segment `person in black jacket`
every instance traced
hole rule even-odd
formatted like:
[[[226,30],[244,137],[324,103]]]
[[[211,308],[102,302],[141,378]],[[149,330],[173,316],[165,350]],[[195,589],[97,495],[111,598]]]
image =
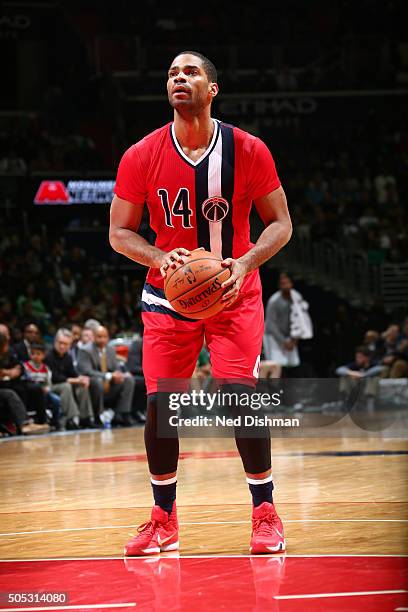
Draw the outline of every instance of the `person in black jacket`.
[[[47,420],[46,413],[46,402],[43,392],[28,381],[24,380],[23,375],[23,368],[16,355],[9,345],[9,330],[3,324],[1,330],[7,333],[0,333],[0,389],[11,389],[18,395],[27,410],[35,412],[35,420],[41,424],[45,424]]]
[[[48,353],[44,362],[50,369],[52,373],[52,384],[51,391],[59,395],[61,399],[62,425],[69,429],[78,429],[81,425],[85,427],[93,426],[93,419],[92,406],[89,393],[89,377],[78,375],[69,352],[72,342],[72,334],[70,330],[62,328],[57,331],[54,342],[54,348]]]
[[[33,323],[29,323],[24,327],[23,336],[23,340],[13,346],[14,351],[18,358],[20,362],[24,362],[30,360],[30,348],[32,344],[40,342],[41,336],[40,331],[37,325]]]

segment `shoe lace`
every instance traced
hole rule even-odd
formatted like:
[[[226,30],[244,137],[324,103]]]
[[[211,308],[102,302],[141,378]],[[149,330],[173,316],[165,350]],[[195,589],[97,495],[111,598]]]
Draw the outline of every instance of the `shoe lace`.
[[[149,530],[150,533],[154,533],[153,532],[157,525],[158,524],[157,521],[151,520],[140,525],[137,529],[137,530],[139,533]]]
[[[262,535],[269,535],[272,533],[274,533],[277,525],[276,524],[277,515],[273,513],[268,513],[266,515],[254,520],[254,524],[253,529],[257,534]]]

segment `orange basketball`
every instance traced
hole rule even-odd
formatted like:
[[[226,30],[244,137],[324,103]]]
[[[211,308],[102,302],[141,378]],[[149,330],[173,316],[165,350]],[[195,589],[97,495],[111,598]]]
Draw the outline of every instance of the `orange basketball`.
[[[196,319],[204,319],[210,317],[224,309],[224,303],[220,300],[224,292],[220,285],[229,278],[231,274],[230,269],[221,267],[222,259],[205,250],[194,250],[189,257],[183,256],[185,263],[179,264],[175,270],[170,269],[167,274],[164,287],[166,298],[177,312],[189,318]]]

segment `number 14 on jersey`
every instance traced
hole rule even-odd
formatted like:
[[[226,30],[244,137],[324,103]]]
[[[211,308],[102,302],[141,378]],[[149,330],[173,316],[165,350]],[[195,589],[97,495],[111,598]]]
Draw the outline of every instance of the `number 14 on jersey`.
[[[168,191],[162,188],[157,191],[164,209],[166,226],[170,227],[174,227],[173,220],[175,216],[182,216],[182,226],[185,228],[191,228],[192,226],[190,221],[190,217],[193,213],[190,207],[189,192],[188,188],[180,188],[176,197],[172,205],[170,206]]]

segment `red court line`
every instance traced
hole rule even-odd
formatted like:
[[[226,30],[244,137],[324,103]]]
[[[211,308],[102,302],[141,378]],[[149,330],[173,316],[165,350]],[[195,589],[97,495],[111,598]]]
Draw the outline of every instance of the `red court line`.
[[[219,458],[232,458],[239,457],[239,453],[236,451],[185,451],[179,453],[179,459],[182,460],[190,458],[208,459]],[[96,462],[118,462],[137,461],[147,462],[146,453],[140,453],[141,454],[111,456],[103,457],[77,459],[76,462],[87,462],[91,463]]]
[[[190,459],[204,459],[227,458],[239,458],[239,453],[234,450],[229,451],[186,451],[180,452],[179,457],[180,460]],[[147,462],[146,453],[137,453],[139,454],[110,456],[89,458],[76,459],[76,462],[87,463],[116,462]],[[274,457],[308,458],[308,453],[297,452],[279,453],[273,453]],[[338,458],[335,456],[328,456],[328,458]]]

